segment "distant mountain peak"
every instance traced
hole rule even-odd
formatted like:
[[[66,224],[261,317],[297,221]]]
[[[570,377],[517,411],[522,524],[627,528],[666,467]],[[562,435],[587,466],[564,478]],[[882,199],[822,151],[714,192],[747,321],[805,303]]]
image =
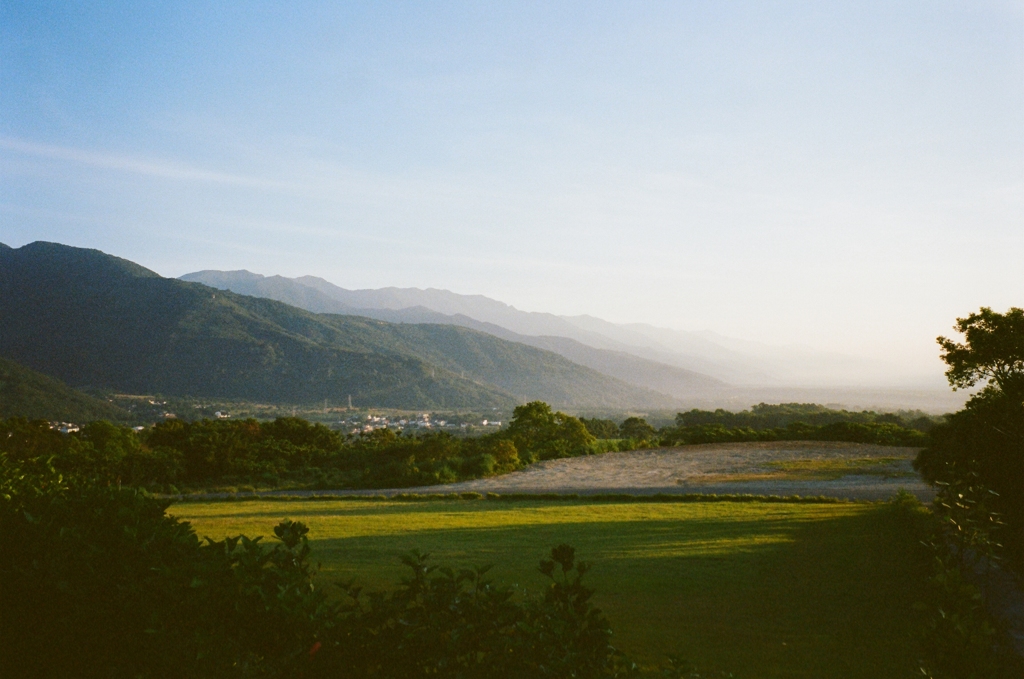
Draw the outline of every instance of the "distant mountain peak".
[[[38,273],[66,277],[78,277],[85,276],[93,278],[106,277],[160,278],[159,274],[134,262],[108,254],[96,249],[83,248],[45,241],[36,241],[17,248],[8,248],[0,250],[4,257],[13,265],[35,267]]]

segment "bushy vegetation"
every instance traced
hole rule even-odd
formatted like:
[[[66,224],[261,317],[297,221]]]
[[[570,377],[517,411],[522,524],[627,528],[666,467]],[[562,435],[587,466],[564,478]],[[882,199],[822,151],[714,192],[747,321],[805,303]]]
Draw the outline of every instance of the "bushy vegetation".
[[[943,358],[949,367],[946,374],[954,388],[967,388],[983,382],[986,386],[969,400],[965,408],[949,417],[932,431],[930,443],[917,457],[915,466],[925,479],[946,488],[964,485],[983,488],[992,495],[985,505],[1000,515],[1002,525],[995,532],[996,539],[1007,547],[1017,565],[1024,563],[1024,309],[1011,308],[1005,315],[983,307],[980,312],[958,320],[956,328],[966,336],[963,345],[941,337],[939,341],[944,350]]]
[[[1024,309],[1011,308],[1005,315],[986,308],[957,320],[956,329],[966,337],[962,344],[940,336],[947,377],[954,389],[985,385],[961,410],[933,429],[929,445],[915,459],[915,467],[938,489],[934,510],[936,524],[930,545],[933,555],[932,598],[923,606],[928,613],[922,674],[935,679],[974,679],[1024,676],[1024,661],[1013,651],[1000,620],[993,618],[980,586],[991,573],[1007,567],[1020,570],[1024,562],[1024,355]]]
[[[942,418],[933,418],[917,411],[902,413],[855,412],[831,409],[815,404],[794,403],[771,405],[763,403],[743,412],[693,410],[676,414],[675,425],[657,430],[642,418],[631,416],[618,425],[613,420],[580,418],[588,430],[598,440],[620,440],[619,451],[653,445],[667,446],[716,443],[798,440],[842,441],[899,446],[923,446],[927,440],[927,433]]]
[[[879,413],[872,411],[853,411],[832,409],[818,404],[798,403],[768,404],[762,403],[744,411],[734,412],[718,409],[714,411],[693,410],[676,415],[676,427],[689,427],[707,425],[721,425],[727,428],[746,428],[755,430],[784,429],[796,423],[815,426],[821,426],[839,423],[882,424],[891,424],[926,432],[942,419],[930,416],[920,411],[902,411],[895,413]]]
[[[59,473],[85,475],[107,482],[171,492],[184,488],[205,488],[220,485],[243,485],[273,487],[285,484],[316,488],[345,488],[403,487],[444,483],[508,472],[534,461],[587,453],[595,442],[578,419],[553,410],[544,403],[536,402],[518,407],[507,430],[476,438],[460,438],[443,433],[404,437],[384,428],[359,436],[345,436],[322,425],[295,418],[279,418],[271,422],[212,420],[189,422],[171,419],[139,432],[98,420],[82,427],[80,431],[64,436],[44,422],[14,418],[0,422],[0,451],[15,461],[48,456]]]
[[[838,422],[819,426],[794,423],[783,429],[730,428],[717,424],[665,428],[659,432],[640,417],[629,417],[619,425],[609,420],[577,419],[538,401],[516,407],[507,428],[481,437],[459,437],[444,433],[403,435],[386,428],[355,436],[343,434],[322,425],[291,416],[263,422],[255,420],[167,420],[139,432],[98,420],[67,436],[50,428],[49,422],[13,418],[0,422],[0,450],[17,461],[47,455],[61,474],[89,474],[110,483],[172,493],[188,489],[282,487],[321,489],[407,487],[441,484],[511,472],[538,460],[630,450],[649,446],[746,441],[804,440],[847,441],[893,445],[922,445],[927,435],[889,422]]]
[[[430,565],[422,554],[406,557],[413,574],[396,589],[366,594],[352,584],[344,587],[350,601],[338,603],[314,585],[306,525],[286,520],[273,529],[279,543],[269,548],[246,536],[200,541],[189,524],[165,514],[168,504],[134,490],[101,485],[83,475],[68,480],[40,458],[16,461],[0,453],[0,611],[0,675],[7,677],[396,677],[612,677],[632,667],[611,647],[609,622],[590,602],[593,592],[581,582],[588,568],[567,544],[555,548],[539,568],[550,581],[543,596],[514,600],[512,590],[485,580],[486,567],[458,572]]]
[[[929,439],[926,433],[896,424],[885,422],[838,422],[822,425],[811,425],[800,422],[794,422],[785,427],[758,429],[746,427],[730,427],[720,424],[710,424],[690,426],[680,426],[666,430],[661,437],[664,445],[674,445],[758,441],[790,441],[797,440],[820,441],[842,441],[897,446],[922,446]]]

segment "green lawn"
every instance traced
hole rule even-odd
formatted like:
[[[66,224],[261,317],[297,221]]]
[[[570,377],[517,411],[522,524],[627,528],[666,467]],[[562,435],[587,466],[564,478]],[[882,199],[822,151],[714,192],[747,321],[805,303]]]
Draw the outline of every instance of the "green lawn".
[[[385,587],[403,574],[396,556],[413,548],[432,553],[438,562],[459,566],[494,562],[493,578],[534,590],[543,585],[535,566],[551,547],[564,541],[576,547],[578,555],[595,565],[588,582],[597,590],[596,600],[612,622],[617,646],[648,667],[670,654],[688,658],[699,666],[727,670],[739,677],[878,678],[914,676],[919,624],[912,604],[923,599],[922,554],[917,550],[920,523],[878,504],[698,503],[614,503],[582,500],[576,501],[444,501],[422,502],[338,501],[268,501],[180,503],[171,512],[192,522],[200,536],[271,535],[273,526],[284,516],[310,525],[315,560],[321,561],[326,582],[354,577],[371,587]]]
[[[901,463],[907,462],[904,458],[886,457],[884,458],[844,458],[822,459],[800,459],[767,463],[769,467],[779,470],[779,474],[776,478],[782,478],[794,480],[834,480],[850,474],[916,478],[917,473],[909,469],[901,469]]]

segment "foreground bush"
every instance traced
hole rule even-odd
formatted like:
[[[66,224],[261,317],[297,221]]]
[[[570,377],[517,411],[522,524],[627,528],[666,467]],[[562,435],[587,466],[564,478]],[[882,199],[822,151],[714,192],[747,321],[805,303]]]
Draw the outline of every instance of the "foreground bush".
[[[1003,524],[1000,513],[994,511],[992,501],[998,497],[981,483],[977,474],[965,473],[954,482],[941,484],[933,507],[933,535],[926,545],[931,549],[932,563],[929,599],[918,606],[926,614],[920,675],[933,679],[1008,679],[1024,676],[1024,660],[1015,652],[1004,621],[995,618],[986,602],[982,585],[1003,563],[1003,546],[993,538]]]
[[[575,559],[574,549],[562,544],[551,551],[551,558],[541,561],[540,570],[550,581],[543,596],[516,601],[512,588],[496,585],[484,578],[488,568],[455,571],[430,565],[425,555],[415,553],[402,559],[412,572],[394,592],[363,595],[359,587],[345,586],[351,601],[324,645],[318,647],[314,664],[316,676],[367,676],[400,678],[422,676],[499,678],[504,677],[622,677],[634,667],[610,645],[611,630],[608,621],[590,602],[593,591],[581,584],[588,565]]]
[[[284,521],[275,531],[281,542],[268,550],[256,539],[239,538],[201,542],[188,525],[164,514],[167,504],[131,489],[67,487],[54,472],[33,484],[29,475],[19,475],[16,491],[0,498],[0,647],[0,676],[11,677],[138,677],[285,676],[300,660],[330,612],[321,594],[312,588],[304,525]]]
[[[513,597],[513,591],[485,580],[486,568],[458,572],[432,566],[422,554],[406,557],[412,573],[394,592],[365,594],[351,583],[343,588],[351,601],[335,603],[314,585],[306,526],[286,520],[274,529],[278,542],[271,547],[246,537],[200,541],[189,525],[165,514],[168,504],[135,490],[92,486],[79,480],[68,481],[42,459],[20,464],[0,456],[0,677],[412,677],[612,677],[631,667],[611,646],[607,619],[591,604],[592,591],[581,583],[587,568],[567,545],[557,547],[539,569],[550,581],[542,597]]]

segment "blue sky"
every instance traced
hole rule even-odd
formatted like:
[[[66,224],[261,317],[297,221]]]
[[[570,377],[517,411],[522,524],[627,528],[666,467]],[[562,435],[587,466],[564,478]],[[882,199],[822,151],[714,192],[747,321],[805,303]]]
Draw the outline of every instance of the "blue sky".
[[[367,3],[5,3],[0,4],[0,241],[16,247],[40,239],[102,249],[171,276],[206,268],[321,276],[344,287],[416,286],[485,294],[524,309],[596,316],[883,357],[938,373],[934,337],[981,304],[1003,309],[1024,304],[1024,2],[973,2]]]

